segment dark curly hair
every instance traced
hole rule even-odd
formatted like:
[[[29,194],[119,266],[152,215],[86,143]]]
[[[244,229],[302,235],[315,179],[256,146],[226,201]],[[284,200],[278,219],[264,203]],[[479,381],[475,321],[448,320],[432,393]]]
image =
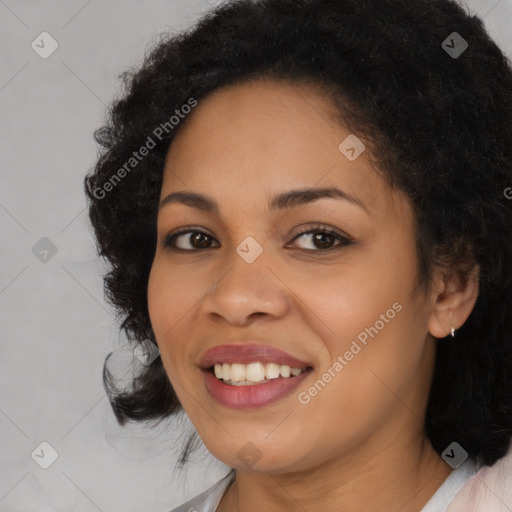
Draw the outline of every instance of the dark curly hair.
[[[165,36],[150,50],[140,68],[122,74],[124,89],[121,97],[111,103],[106,124],[95,132],[95,139],[101,146],[98,161],[85,180],[90,216],[101,256],[111,265],[104,282],[107,299],[116,309],[131,344],[149,339],[156,344],[148,313],[147,284],[156,246],[156,219],[165,156],[177,131],[188,121],[185,115],[175,127],[168,120],[216,89],[249,80],[266,79],[308,84],[321,88],[330,99],[340,122],[363,140],[389,185],[406,193],[417,217],[417,252],[421,283],[427,291],[435,265],[449,266],[465,273],[475,262],[479,267],[479,295],[471,315],[457,333],[455,343],[439,343],[425,422],[426,434],[439,454],[455,439],[469,454],[490,466],[505,455],[512,435],[512,203],[506,192],[512,185],[512,66],[484,29],[483,22],[452,0],[240,0],[222,4],[207,13],[191,30]],[[108,355],[104,368],[104,384],[118,422],[160,420],[182,410],[159,357],[134,378],[130,390],[119,390],[107,366]],[[450,54],[455,32],[469,44],[461,55]],[[130,160],[150,138],[153,146],[142,159]],[[193,442],[190,437],[180,460],[184,465]]]

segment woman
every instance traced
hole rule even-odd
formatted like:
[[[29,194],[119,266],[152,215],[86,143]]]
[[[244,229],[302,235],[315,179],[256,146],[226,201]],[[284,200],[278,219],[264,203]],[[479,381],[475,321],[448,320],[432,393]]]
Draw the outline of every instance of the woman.
[[[112,266],[105,280],[107,296],[123,315],[122,326],[136,347],[141,341],[158,348],[161,355],[145,367],[128,392],[119,390],[105,365],[105,384],[118,422],[162,419],[184,409],[210,453],[233,469],[219,483],[174,511],[323,510],[429,512],[447,509],[482,469],[494,467],[507,453],[512,432],[512,351],[511,326],[512,204],[506,194],[512,184],[512,71],[505,57],[485,32],[481,21],[450,0],[265,0],[225,3],[204,17],[193,30],[161,41],[137,72],[126,76],[127,91],[112,107],[109,123],[95,134],[104,151],[85,183],[100,253]],[[191,443],[180,457],[185,464]]]

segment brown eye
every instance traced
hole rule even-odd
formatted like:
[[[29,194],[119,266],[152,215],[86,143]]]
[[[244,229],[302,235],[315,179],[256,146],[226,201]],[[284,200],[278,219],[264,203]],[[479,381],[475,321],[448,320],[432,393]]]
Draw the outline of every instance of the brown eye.
[[[304,250],[320,252],[326,252],[332,249],[333,250],[352,244],[353,240],[333,229],[327,227],[312,229],[304,231],[295,237],[294,241],[302,238],[306,239],[310,239],[309,247],[302,247]]]
[[[173,234],[167,235],[164,241],[164,246],[187,251],[200,250],[210,248],[211,242],[215,239],[203,231],[195,230],[186,230],[188,231],[183,231]]]
[[[324,253],[343,248],[355,242],[353,240],[334,229],[328,227],[320,226],[313,229],[305,230],[296,236],[293,241],[300,239],[309,240],[308,247],[300,247],[306,251]],[[180,231],[167,235],[164,240],[164,247],[174,250],[191,251],[196,251],[203,250],[219,246],[218,242],[209,234],[199,229],[183,229]],[[212,242],[218,244],[212,247]]]

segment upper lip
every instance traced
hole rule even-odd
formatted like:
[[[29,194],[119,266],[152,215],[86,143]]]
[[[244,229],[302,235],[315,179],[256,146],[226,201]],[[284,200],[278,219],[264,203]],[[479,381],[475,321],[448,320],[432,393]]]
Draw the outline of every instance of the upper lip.
[[[289,354],[269,345],[255,344],[226,344],[213,347],[205,351],[200,360],[199,366],[205,370],[213,366],[218,363],[235,363],[248,364],[253,362],[270,363],[276,363],[290,366],[292,368],[298,368],[311,367],[310,363],[301,360]]]

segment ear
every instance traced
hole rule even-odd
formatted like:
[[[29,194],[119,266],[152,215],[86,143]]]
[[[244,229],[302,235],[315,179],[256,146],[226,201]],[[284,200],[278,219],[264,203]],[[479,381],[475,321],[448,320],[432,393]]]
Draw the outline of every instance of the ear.
[[[452,325],[455,329],[460,328],[468,318],[473,309],[477,299],[479,290],[479,267],[475,264],[473,268],[468,272],[464,272],[454,269],[448,270],[438,267],[435,272],[432,296],[432,308],[428,323],[428,329],[431,335],[437,338],[443,338],[450,334]]]

